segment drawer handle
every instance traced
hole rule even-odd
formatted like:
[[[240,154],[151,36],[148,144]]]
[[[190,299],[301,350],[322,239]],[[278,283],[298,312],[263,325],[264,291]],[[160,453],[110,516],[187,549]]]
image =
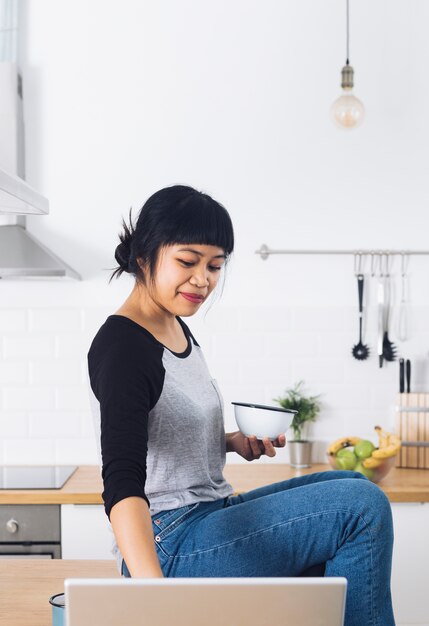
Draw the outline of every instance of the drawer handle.
[[[13,533],[12,534],[17,532],[19,528],[19,525],[17,521],[13,519],[10,519],[6,524],[6,528],[9,533]]]

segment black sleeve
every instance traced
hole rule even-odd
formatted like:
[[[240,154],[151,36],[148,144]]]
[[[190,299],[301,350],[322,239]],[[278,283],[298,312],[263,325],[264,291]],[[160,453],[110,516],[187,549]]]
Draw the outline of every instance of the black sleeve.
[[[125,326],[120,333],[101,332],[95,339],[88,356],[89,372],[92,390],[100,405],[102,470],[104,490],[102,495],[106,513],[110,520],[110,512],[113,506],[122,499],[132,496],[142,497],[150,505],[145,493],[147,448],[148,444],[148,420],[149,412],[157,402],[162,389],[164,374],[162,363],[162,356],[156,346],[139,336],[138,332]]]

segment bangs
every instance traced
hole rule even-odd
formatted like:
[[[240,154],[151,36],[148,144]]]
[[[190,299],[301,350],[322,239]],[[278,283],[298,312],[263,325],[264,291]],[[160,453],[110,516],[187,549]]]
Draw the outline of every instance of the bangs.
[[[234,246],[234,236],[232,223],[229,215],[225,208],[208,196],[201,194],[193,194],[183,200],[176,208],[169,222],[169,229],[165,244],[191,244],[212,245],[223,249],[227,258],[232,253]]]

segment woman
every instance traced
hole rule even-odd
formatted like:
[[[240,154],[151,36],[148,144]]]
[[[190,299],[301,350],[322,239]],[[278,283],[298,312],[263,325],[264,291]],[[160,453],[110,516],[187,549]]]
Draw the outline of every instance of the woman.
[[[222,473],[227,452],[234,451],[249,461],[264,455],[275,456],[275,448],[285,446],[284,434],[273,443],[246,437],[239,432],[224,434],[221,396],[207,368],[200,346],[181,318],[193,315],[214,290],[234,247],[233,227],[226,209],[207,195],[185,186],[173,186],[156,192],[143,206],[135,226],[125,227],[115,254],[119,265],[113,275],[129,272],[136,278],[133,290],[121,307],[105,321],[94,339],[88,356],[96,422],[101,429],[102,474],[104,482],[103,500],[116,538],[118,559],[124,576],[145,577],[301,576],[317,573],[328,576],[345,576],[348,580],[346,625],[394,626],[390,592],[390,575],[393,534],[390,506],[383,492],[359,473],[330,471],[295,478],[234,496]]]

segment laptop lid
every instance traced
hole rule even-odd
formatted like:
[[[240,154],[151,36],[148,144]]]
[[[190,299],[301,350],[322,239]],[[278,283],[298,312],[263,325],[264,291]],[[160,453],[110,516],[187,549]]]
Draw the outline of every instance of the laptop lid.
[[[66,626],[343,626],[347,582],[345,578],[179,578],[143,579],[65,579]]]

